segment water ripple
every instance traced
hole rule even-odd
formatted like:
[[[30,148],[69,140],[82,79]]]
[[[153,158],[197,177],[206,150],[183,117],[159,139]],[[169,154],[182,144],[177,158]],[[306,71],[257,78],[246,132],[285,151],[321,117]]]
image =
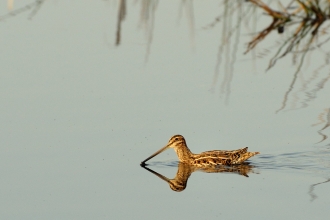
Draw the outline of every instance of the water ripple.
[[[273,154],[266,154],[256,157],[252,160],[252,164],[261,169],[285,170],[293,170],[309,172],[330,172],[330,163],[329,159],[330,155],[330,149],[326,148],[322,150],[318,149],[314,151],[309,151],[293,152],[278,154],[277,155]]]
[[[178,167],[179,161],[172,159],[174,160],[158,161],[148,163],[148,165],[150,165],[154,167]]]

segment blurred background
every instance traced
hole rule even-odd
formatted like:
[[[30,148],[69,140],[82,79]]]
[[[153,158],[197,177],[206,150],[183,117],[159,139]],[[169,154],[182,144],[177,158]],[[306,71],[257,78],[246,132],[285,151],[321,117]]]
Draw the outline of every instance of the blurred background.
[[[111,0],[85,1],[37,0],[23,1],[7,0],[0,8],[0,135],[0,198],[1,219],[188,219],[224,218],[269,219],[289,218],[294,219],[327,219],[330,193],[330,157],[329,54],[329,1],[302,1],[213,0],[209,1],[179,0],[160,1],[156,0]],[[165,145],[171,136],[177,134],[183,135],[192,152],[197,153],[209,150],[231,150],[248,146],[250,151],[258,151],[262,154],[251,158],[249,168],[228,168],[209,173],[199,172],[180,167],[175,151],[169,150],[150,160],[148,168],[160,175],[156,176],[139,166],[140,162]],[[176,180],[176,173],[185,173],[187,186],[180,192],[174,192],[166,178]]]

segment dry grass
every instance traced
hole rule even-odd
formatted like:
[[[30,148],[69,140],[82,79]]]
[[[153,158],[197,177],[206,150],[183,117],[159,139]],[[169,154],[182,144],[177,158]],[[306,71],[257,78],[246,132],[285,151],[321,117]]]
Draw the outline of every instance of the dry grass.
[[[285,56],[293,51],[296,55],[300,54],[300,62],[298,66],[298,71],[301,67],[301,65],[307,52],[320,46],[329,41],[330,37],[323,40],[318,39],[320,36],[326,34],[329,27],[329,25],[321,28],[330,17],[330,0],[292,0],[285,8],[280,2],[279,4],[282,11],[277,11],[271,8],[261,0],[250,0],[249,2],[263,10],[265,14],[271,17],[272,21],[270,25],[258,33],[249,43],[245,53],[249,52],[254,48],[273,31],[277,31],[278,33],[282,33],[285,31],[290,31],[287,40],[280,46],[270,62],[268,68],[270,68],[274,66],[277,60]]]

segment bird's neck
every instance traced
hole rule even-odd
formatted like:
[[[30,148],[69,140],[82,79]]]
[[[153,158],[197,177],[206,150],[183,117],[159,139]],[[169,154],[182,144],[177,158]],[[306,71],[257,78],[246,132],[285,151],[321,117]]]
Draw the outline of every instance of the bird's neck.
[[[174,148],[174,150],[175,150],[180,162],[182,162],[187,161],[191,159],[193,154],[188,147],[184,144],[182,146]]]

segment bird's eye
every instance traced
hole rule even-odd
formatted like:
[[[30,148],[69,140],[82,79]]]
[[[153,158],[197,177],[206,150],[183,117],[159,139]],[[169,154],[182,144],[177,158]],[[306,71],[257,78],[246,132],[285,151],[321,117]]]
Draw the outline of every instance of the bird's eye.
[[[175,141],[178,141],[178,138],[176,136]]]

